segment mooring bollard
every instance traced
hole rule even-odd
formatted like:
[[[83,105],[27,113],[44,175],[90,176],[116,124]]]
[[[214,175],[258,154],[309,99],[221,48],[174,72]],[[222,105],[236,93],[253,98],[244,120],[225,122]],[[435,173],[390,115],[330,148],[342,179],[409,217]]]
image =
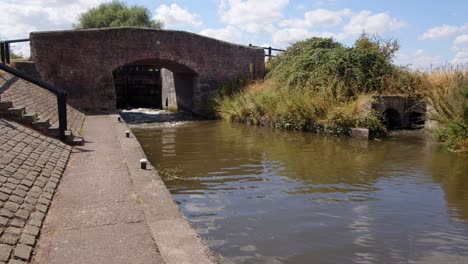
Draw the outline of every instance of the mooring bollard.
[[[126,130],[128,131],[125,131],[126,137],[129,138],[130,136],[130,131]]]
[[[147,165],[148,161],[149,160],[143,159],[140,160],[141,169],[147,170],[146,169]]]
[[[121,117],[116,118],[118,119],[118,122],[121,122]]]

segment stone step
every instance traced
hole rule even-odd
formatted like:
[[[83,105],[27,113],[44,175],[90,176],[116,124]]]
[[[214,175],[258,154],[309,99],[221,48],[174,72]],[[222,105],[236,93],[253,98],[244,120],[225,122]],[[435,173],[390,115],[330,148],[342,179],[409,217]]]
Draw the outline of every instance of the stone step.
[[[65,141],[71,141],[73,140],[73,136],[74,136],[72,131],[70,130],[66,130],[65,133]]]
[[[37,118],[37,113],[25,113],[24,115],[23,113],[23,118],[24,122],[26,122],[28,124],[32,124],[36,122]]]
[[[59,126],[57,125],[51,125],[48,129],[48,134],[51,136],[55,137],[59,137],[60,133]]]
[[[75,136],[71,130],[66,130],[65,133],[65,143],[69,144],[70,145],[76,146],[77,145],[84,145],[84,138],[82,137]]]
[[[33,126],[37,129],[41,130],[45,132],[47,132],[51,125],[49,119],[47,119],[43,118],[43,119],[36,120],[33,124]]]
[[[23,115],[25,112],[25,107],[23,106],[18,106],[16,107],[12,107],[7,110],[7,114],[13,118],[20,119],[21,119]]]
[[[74,136],[73,140],[69,144],[73,146],[83,146],[85,142],[84,138],[83,137],[75,136]]]
[[[13,103],[9,101],[4,101],[6,102],[0,102],[0,111],[2,112],[6,112],[8,109],[13,107]]]

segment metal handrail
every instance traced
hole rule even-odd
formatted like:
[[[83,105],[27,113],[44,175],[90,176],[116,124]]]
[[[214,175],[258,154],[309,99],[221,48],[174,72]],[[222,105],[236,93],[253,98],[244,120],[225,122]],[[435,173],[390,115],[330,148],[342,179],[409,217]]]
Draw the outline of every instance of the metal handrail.
[[[46,82],[35,78],[23,72],[9,66],[0,63],[0,70],[7,72],[38,86],[49,91],[54,94],[57,98],[58,111],[59,123],[59,136],[62,141],[66,140],[65,139],[65,132],[67,129],[67,117],[66,100],[67,92],[60,88],[50,84]]]
[[[28,39],[20,39],[8,40],[0,41],[0,51],[1,63],[5,63],[10,64],[10,43],[26,42],[30,41],[29,37]]]
[[[282,52],[286,51],[282,49],[272,48],[270,45],[269,47],[255,46],[251,44],[248,45],[251,47],[259,48],[263,48],[263,49],[268,51],[268,53],[264,55],[267,57],[274,57],[274,55],[272,55],[272,51],[278,51]]]

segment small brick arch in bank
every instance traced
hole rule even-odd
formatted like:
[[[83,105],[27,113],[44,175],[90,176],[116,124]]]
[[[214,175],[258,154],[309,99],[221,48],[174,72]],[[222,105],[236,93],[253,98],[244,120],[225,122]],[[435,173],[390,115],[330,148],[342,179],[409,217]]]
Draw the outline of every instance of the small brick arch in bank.
[[[426,105],[418,102],[409,98],[401,96],[377,96],[373,105],[372,106],[373,109],[381,113],[387,128],[392,129],[409,129],[420,128],[424,126],[424,117],[426,113]]]

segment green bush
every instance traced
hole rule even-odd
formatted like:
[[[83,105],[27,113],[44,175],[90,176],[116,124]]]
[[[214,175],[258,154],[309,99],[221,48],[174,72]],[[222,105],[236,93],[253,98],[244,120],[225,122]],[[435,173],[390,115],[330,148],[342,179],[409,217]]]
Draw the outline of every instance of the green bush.
[[[388,83],[396,81],[394,76],[404,70],[393,65],[391,61],[392,55],[397,49],[397,43],[393,44],[392,48],[382,49],[377,42],[372,41],[368,36],[364,35],[358,39],[353,47],[347,48],[330,38],[313,38],[295,43],[282,54],[271,60],[268,78],[272,78],[285,89],[305,89],[314,91],[333,100],[345,101],[360,94],[377,93],[384,93]]]

